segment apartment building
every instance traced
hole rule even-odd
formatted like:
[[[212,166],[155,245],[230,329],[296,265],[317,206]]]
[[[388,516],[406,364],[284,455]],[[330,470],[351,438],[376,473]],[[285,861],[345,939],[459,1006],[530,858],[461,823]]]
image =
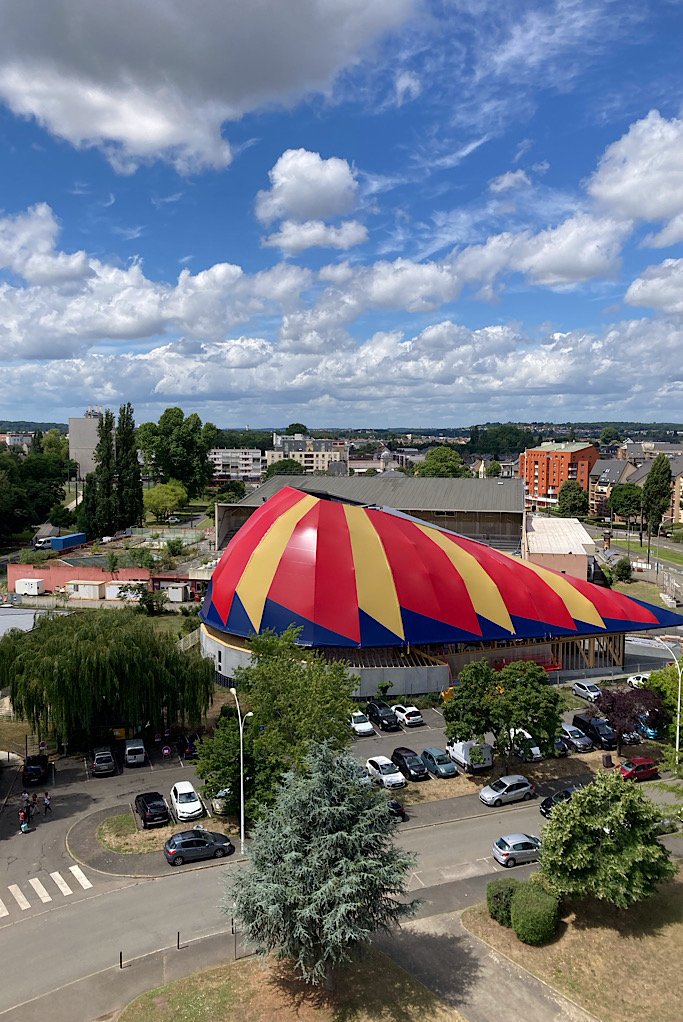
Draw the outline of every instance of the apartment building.
[[[208,457],[214,467],[214,475],[249,481],[258,482],[265,468],[266,462],[260,449],[232,449],[216,448],[209,451]]]
[[[274,449],[265,452],[266,467],[278,461],[288,459],[296,461],[303,466],[306,474],[311,474],[316,471],[327,472],[333,464],[337,472],[348,473],[348,464],[349,446],[347,442],[328,439],[315,439],[298,434],[291,436],[284,436],[274,433],[273,437]]]
[[[596,462],[589,474],[589,513],[594,517],[604,516],[609,514],[608,502],[614,486],[627,482],[635,469],[629,462],[615,458],[613,459],[601,459]]]
[[[89,407],[83,417],[70,417],[68,437],[69,441],[69,458],[78,464],[78,478],[82,480],[89,474],[95,470],[95,452],[98,442],[98,429],[102,416],[102,410],[98,407]]]
[[[583,443],[568,443],[546,442],[521,454],[519,460],[519,476],[524,479],[525,489],[525,506],[532,511],[557,506],[560,487],[568,480],[576,481],[588,494],[590,472],[599,458],[599,452],[594,445]]]
[[[628,439],[617,449],[617,458],[639,466],[645,462],[652,461],[660,454],[664,454],[670,458],[675,458],[683,455],[683,448],[680,444],[661,441],[645,441],[639,442]]]

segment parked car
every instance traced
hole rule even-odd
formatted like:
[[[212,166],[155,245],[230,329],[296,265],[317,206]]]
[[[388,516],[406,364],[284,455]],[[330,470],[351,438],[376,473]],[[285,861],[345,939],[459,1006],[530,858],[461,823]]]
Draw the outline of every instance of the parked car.
[[[587,752],[593,750],[593,743],[589,737],[582,731],[572,724],[563,723],[561,726],[561,737],[575,752]]]
[[[602,690],[596,685],[587,681],[576,681],[572,686],[572,692],[578,697],[593,702],[597,701],[602,694]]]
[[[525,834],[510,834],[499,838],[492,844],[492,853],[497,862],[506,867],[512,867],[518,864],[533,862],[538,860],[540,856],[541,840],[537,836]]]
[[[657,764],[653,759],[646,757],[634,757],[620,765],[620,771],[623,778],[638,781],[651,779],[657,777],[659,772]]]
[[[186,862],[195,861],[210,858],[221,858],[234,851],[234,846],[226,835],[201,828],[197,828],[193,830],[173,834],[166,842],[164,846],[164,854],[167,862],[173,866],[178,866]]]
[[[204,806],[192,785],[189,781],[179,781],[172,788],[170,794],[173,810],[178,820],[189,820],[200,817],[204,814]]]
[[[522,728],[510,729],[510,738],[513,750],[518,758],[526,762],[533,762],[542,760],[543,756],[535,739],[531,736],[529,732]]]
[[[29,755],[25,757],[22,773],[22,782],[24,786],[36,784],[41,784],[47,780],[49,768],[49,761],[47,755],[41,754],[36,755]]]
[[[542,800],[539,807],[539,811],[544,817],[548,818],[551,814],[556,805],[569,801],[574,794],[582,786],[578,785],[571,785],[556,792]]]
[[[422,725],[424,724],[424,720],[419,709],[411,705],[406,706],[401,704],[396,704],[391,707],[400,723],[407,727]]]
[[[614,731],[604,719],[593,716],[588,713],[586,715],[576,714],[573,719],[573,724],[586,734],[591,740],[596,747],[609,750],[616,748],[616,735]]]
[[[403,775],[407,780],[416,781],[425,780],[429,779],[429,772],[423,761],[414,750],[406,747],[398,747],[393,750],[391,760],[398,768]]]
[[[196,734],[181,735],[177,742],[177,749],[179,756],[185,759],[197,759],[198,755],[197,744],[200,737]]]
[[[567,756],[570,750],[570,748],[566,740],[561,737],[556,737],[553,742],[553,755],[559,758],[563,758]]]
[[[161,793],[154,791],[140,794],[135,797],[134,803],[135,811],[139,816],[143,829],[156,824],[168,824],[171,820],[170,812],[166,801]]]
[[[644,686],[650,678],[650,672],[643,672],[645,673],[635,674],[627,678],[627,685],[633,688],[639,688]]]
[[[487,743],[480,743],[473,741],[457,742],[452,739],[447,742],[446,750],[453,762],[467,772],[474,773],[487,770],[492,766],[493,758],[493,748]]]
[[[167,518],[167,523],[170,524],[179,524],[181,520],[178,516],[172,515]]]
[[[435,747],[430,747],[423,750],[421,754],[421,758],[428,771],[435,776],[443,779],[455,777],[458,773],[455,765],[445,750]]]
[[[483,803],[490,806],[498,807],[505,803],[531,799],[535,794],[535,785],[522,775],[508,775],[497,780],[482,789],[479,796]]]
[[[371,722],[377,726],[380,730],[400,730],[400,726],[397,718],[394,712],[387,703],[377,700],[370,700],[367,705],[367,714]]]
[[[399,818],[404,822],[409,819],[407,812],[403,804],[393,798],[388,801],[388,806],[390,813],[394,816]]]
[[[648,739],[657,739],[659,736],[659,728],[655,726],[648,712],[639,715],[636,726],[639,734]]]
[[[356,711],[351,714],[349,722],[351,728],[355,735],[363,737],[375,735],[375,731],[367,715],[360,711]]]
[[[211,808],[213,813],[219,816],[228,815],[228,800],[232,794],[231,788],[222,788],[211,799]]]
[[[406,782],[405,778],[400,772],[397,766],[386,756],[379,755],[367,760],[366,767],[367,772],[372,781],[386,788],[391,789],[405,786]]]
[[[93,776],[104,776],[118,773],[118,768],[111,749],[107,747],[99,747],[94,749],[91,756],[90,765],[91,772]]]

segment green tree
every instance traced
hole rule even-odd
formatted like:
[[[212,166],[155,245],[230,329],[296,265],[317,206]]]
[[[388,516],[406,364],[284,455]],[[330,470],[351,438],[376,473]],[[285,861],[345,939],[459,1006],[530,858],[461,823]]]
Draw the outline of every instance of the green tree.
[[[605,426],[600,433],[599,442],[601,446],[609,446],[620,442],[621,438],[620,431],[614,426]]]
[[[280,637],[270,632],[251,639],[252,660],[248,666],[238,668],[235,673],[235,684],[240,693],[244,692],[258,732],[253,741],[254,758],[258,768],[255,777],[255,802],[251,807],[253,812],[271,800],[283,773],[290,768],[301,770],[311,741],[329,741],[335,749],[346,748],[352,739],[348,721],[353,708],[351,696],[358,684],[358,678],[348,676],[346,667],[340,662],[329,662],[317,652],[296,645],[297,629],[289,628]]]
[[[284,435],[290,435],[301,434],[307,437],[308,433],[308,429],[306,425],[299,422],[295,422],[288,425],[285,431]]]
[[[378,476],[378,470],[372,467],[367,469],[364,473],[365,477],[369,477]]]
[[[608,500],[608,508],[616,515],[626,520],[628,524],[640,514],[643,498],[643,489],[632,482],[623,484],[615,484]]]
[[[49,723],[63,736],[69,739],[75,734],[88,735],[94,727],[122,723],[197,722],[208,706],[213,686],[213,664],[195,653],[181,653],[173,636],[158,633],[147,620],[132,610],[99,610],[91,613],[40,617],[30,632],[11,631],[0,640],[0,687],[9,687],[14,713],[32,723],[37,732],[45,733]]]
[[[559,894],[594,898],[624,909],[654,894],[660,884],[673,878],[676,872],[667,850],[658,839],[658,826],[662,812],[634,783],[622,779],[619,773],[602,772],[588,785],[575,792],[571,800],[556,806],[544,829],[541,859],[541,872],[549,886]]]
[[[676,666],[672,663],[657,671],[652,672],[647,682],[647,688],[661,697],[665,718],[670,722],[667,736],[670,743],[675,746],[678,705],[678,690],[679,678]],[[683,728],[680,736],[683,740]]]
[[[130,402],[120,406],[116,433],[115,456],[117,524],[119,530],[142,525],[143,517],[143,490],[140,464],[138,455],[133,408]]]
[[[512,731],[521,728],[529,732],[542,748],[549,752],[560,725],[560,698],[558,692],[549,685],[546,673],[535,663],[528,661],[516,661],[497,672],[484,660],[466,665],[460,673],[459,680],[444,708],[447,736],[459,741],[483,741],[487,733],[493,733],[495,750],[505,759],[506,769],[509,769],[513,748]]]
[[[226,706],[221,709],[221,715],[213,734],[203,739],[198,748],[197,775],[205,781],[204,794],[209,798],[214,797],[218,791],[226,792],[225,798],[227,813],[236,816],[240,808],[240,743],[238,717],[234,707]],[[244,727],[244,763],[245,801],[251,806],[256,769],[253,750],[253,739],[257,730],[250,717]]]
[[[211,495],[215,504],[216,502],[225,503],[233,503],[242,500],[246,494],[246,488],[245,484],[242,480],[237,479],[233,480],[229,480],[221,484],[221,488]]]
[[[647,522],[648,542],[648,561],[649,559],[652,533],[656,533],[671,502],[672,479],[671,464],[665,454],[659,454],[654,460],[643,485],[642,494],[642,505]]]
[[[189,496],[180,482],[173,480],[168,483],[162,484],[157,484],[144,492],[143,502],[145,511],[153,515],[159,523],[173,513],[186,505]]]
[[[486,469],[486,477],[491,478],[500,477],[502,471],[502,467],[499,461],[493,460],[487,464]]]
[[[66,508],[63,504],[58,504],[50,510],[48,517],[48,522],[53,526],[60,529],[67,529],[72,527],[75,521],[73,513]]]
[[[266,479],[276,475],[287,475],[291,476],[304,475],[305,471],[304,467],[294,459],[285,458],[274,462],[267,468],[265,475]]]
[[[217,428],[211,423],[203,424],[196,412],[186,417],[180,407],[171,407],[163,412],[157,424],[150,422],[144,423],[138,428],[137,439],[142,452],[147,474],[164,483],[174,480],[181,481],[191,499],[200,494],[213,477],[214,468],[208,457],[209,450],[213,448],[218,434]]]
[[[436,447],[428,452],[423,463],[417,466],[414,474],[421,477],[438,477],[442,478],[457,477],[470,477],[470,472],[464,464],[459,453],[450,447]]]
[[[333,988],[334,968],[346,963],[366,945],[377,931],[387,931],[415,912],[416,903],[398,900],[407,896],[407,879],[414,857],[396,847],[393,838],[396,825],[388,809],[386,795],[368,786],[353,758],[326,745],[313,744],[302,773],[288,772],[272,811],[255,826],[249,866],[237,882],[228,881],[223,911],[236,913],[250,939],[264,950],[291,961],[306,983]]]
[[[53,456],[64,462],[68,461],[69,455],[69,446],[68,437],[55,428],[47,431],[42,437],[37,453],[42,453]],[[36,438],[34,434],[34,445]]]
[[[576,480],[566,480],[560,488],[558,496],[558,511],[561,517],[578,517],[586,515],[588,511],[588,495]]]
[[[114,417],[111,411],[107,409],[98,422],[98,443],[94,452],[95,470],[86,477],[83,504],[79,517],[84,523],[86,533],[91,537],[96,536],[111,535],[117,531],[117,508],[114,421]]]
[[[630,582],[632,577],[632,568],[630,560],[627,556],[619,558],[619,559],[614,566],[612,573],[613,580],[619,582]]]

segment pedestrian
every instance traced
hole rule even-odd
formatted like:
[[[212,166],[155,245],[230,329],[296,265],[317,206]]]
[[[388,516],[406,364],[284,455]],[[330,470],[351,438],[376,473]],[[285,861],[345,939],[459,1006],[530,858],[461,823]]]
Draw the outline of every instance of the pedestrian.
[[[19,812],[19,817],[20,833],[26,833],[29,829],[29,825],[27,821],[27,812],[23,808]]]
[[[28,792],[24,789],[21,796],[22,804],[25,810],[28,805],[30,800]]]
[[[48,813],[52,813],[51,800],[50,795],[47,790],[44,794],[43,805],[44,803],[44,813],[45,817]]]
[[[32,818],[35,815],[38,809],[38,798],[37,793],[34,792],[31,799],[30,810],[30,814]]]

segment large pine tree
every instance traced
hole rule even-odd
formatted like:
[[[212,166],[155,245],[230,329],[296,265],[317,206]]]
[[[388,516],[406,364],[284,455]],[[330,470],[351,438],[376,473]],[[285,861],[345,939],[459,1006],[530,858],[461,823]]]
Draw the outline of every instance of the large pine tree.
[[[133,408],[129,402],[120,407],[115,444],[116,491],[117,511],[117,525],[118,529],[141,525],[143,520],[143,494],[141,472],[137,448]]]

